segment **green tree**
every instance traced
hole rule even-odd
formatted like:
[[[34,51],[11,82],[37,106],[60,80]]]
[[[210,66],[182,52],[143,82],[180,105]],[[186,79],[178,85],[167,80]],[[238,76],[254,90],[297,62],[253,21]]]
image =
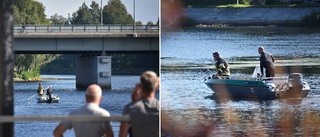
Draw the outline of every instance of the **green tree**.
[[[50,17],[50,20],[52,24],[59,25],[63,25],[68,24],[68,19],[62,16],[63,15],[54,14],[54,15]]]
[[[81,7],[79,7],[78,11],[74,12],[72,15],[71,23],[74,24],[94,24],[94,22],[93,18],[94,18],[89,8],[85,3],[86,2],[84,2]]]
[[[147,25],[154,25],[153,22],[149,21],[148,20]]]
[[[15,76],[20,78],[27,79],[38,79],[40,75],[40,70],[39,66],[45,61],[46,55],[44,54],[16,54],[15,57],[15,68],[16,72]]]
[[[99,5],[99,4],[94,1],[93,0],[90,6],[92,8],[90,10],[93,17],[93,20],[94,24],[99,24],[101,21],[101,9]]]
[[[122,4],[120,0],[109,0],[107,5],[103,7],[103,16],[104,24],[133,24],[133,19],[131,15],[129,14],[128,13],[126,7]]]
[[[141,21],[137,21],[136,24],[137,25],[142,25],[142,22]]]
[[[45,8],[43,4],[33,0],[15,0],[14,3],[14,23],[17,24],[49,24],[50,22],[46,17],[45,12]]]

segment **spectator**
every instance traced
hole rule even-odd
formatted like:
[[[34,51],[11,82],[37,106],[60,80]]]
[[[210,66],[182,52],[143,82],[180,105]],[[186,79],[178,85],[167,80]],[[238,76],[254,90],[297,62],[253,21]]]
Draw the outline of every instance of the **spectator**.
[[[130,117],[130,122],[121,122],[119,136],[122,137],[127,137],[129,129],[129,125],[130,125],[133,137],[158,137],[159,135],[159,103],[157,99],[155,99],[155,92],[157,91],[159,84],[159,80],[156,73],[152,71],[146,71],[141,75],[140,79],[140,83],[139,85],[141,90],[140,95],[141,98],[135,101],[130,102],[130,103],[125,106],[123,111],[123,115],[129,115]]]
[[[103,122],[70,122],[64,121],[66,122],[61,122],[55,129],[53,133],[55,137],[62,137],[64,132],[68,129],[74,128],[74,130],[76,137],[100,137],[106,134],[107,136],[108,137],[113,137],[113,131],[110,125],[110,122],[107,123]],[[100,108],[99,105],[102,99],[102,90],[99,85],[93,84],[87,88],[85,97],[87,102],[85,106],[78,109],[70,113],[70,116],[101,116],[108,117],[110,116],[109,112],[104,109]]]

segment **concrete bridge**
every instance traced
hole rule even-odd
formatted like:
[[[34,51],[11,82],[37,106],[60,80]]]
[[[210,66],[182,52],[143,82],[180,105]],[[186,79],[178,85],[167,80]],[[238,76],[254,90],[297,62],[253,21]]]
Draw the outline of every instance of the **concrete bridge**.
[[[98,84],[103,88],[111,89],[111,56],[106,56],[107,54],[122,53],[126,54],[129,53],[150,53],[159,54],[159,30],[158,26],[150,25],[132,26],[134,25],[111,25],[97,26],[84,25],[80,26],[27,26],[23,30],[21,26],[14,26],[14,52],[17,54],[82,54],[83,56],[79,57],[76,62],[76,88],[84,88],[93,83]]]
[[[82,54],[87,53],[93,53],[101,54],[103,51],[107,53],[116,53],[139,52],[149,53],[150,52],[159,52],[159,31],[158,26],[150,25],[133,26],[131,25],[106,25],[102,26],[98,25],[99,26],[26,26],[26,30],[22,30],[20,26],[14,26],[14,50],[16,54],[24,53],[29,54],[55,54],[57,53],[62,54],[66,54],[70,53],[73,54],[78,53]]]

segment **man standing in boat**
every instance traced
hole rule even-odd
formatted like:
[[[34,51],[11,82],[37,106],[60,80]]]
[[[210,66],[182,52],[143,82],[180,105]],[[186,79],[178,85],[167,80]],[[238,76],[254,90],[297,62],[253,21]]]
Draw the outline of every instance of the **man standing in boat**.
[[[217,72],[216,74],[211,77],[215,78],[219,78],[219,76],[230,76],[229,64],[223,59],[220,57],[220,53],[218,52],[214,52],[213,55],[213,57],[215,61],[216,72]]]
[[[258,53],[261,54],[260,59],[260,66],[261,76],[264,76],[263,68],[265,68],[266,71],[265,74],[266,77],[274,77],[275,75],[275,67],[274,63],[275,59],[274,58],[271,54],[264,52],[264,49],[261,45],[258,49]]]

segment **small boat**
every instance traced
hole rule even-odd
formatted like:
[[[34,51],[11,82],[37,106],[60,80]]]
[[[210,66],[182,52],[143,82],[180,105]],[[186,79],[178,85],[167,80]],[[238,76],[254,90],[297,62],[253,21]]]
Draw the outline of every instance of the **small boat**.
[[[53,99],[50,99],[50,96],[46,95],[42,95],[37,97],[37,98],[38,103],[58,103],[60,98],[59,97],[58,95],[52,94],[51,97]]]
[[[308,83],[304,82],[301,73],[292,73],[287,76],[277,77],[260,77],[259,73],[260,69],[260,66],[256,66],[256,67],[251,78],[240,78],[220,77],[216,79],[211,78],[205,79],[204,83],[213,91],[215,96],[219,98],[236,99],[253,99],[251,98],[260,99],[264,99],[271,100],[275,99],[292,98],[303,98],[307,97],[308,93],[310,92],[310,88]]]

